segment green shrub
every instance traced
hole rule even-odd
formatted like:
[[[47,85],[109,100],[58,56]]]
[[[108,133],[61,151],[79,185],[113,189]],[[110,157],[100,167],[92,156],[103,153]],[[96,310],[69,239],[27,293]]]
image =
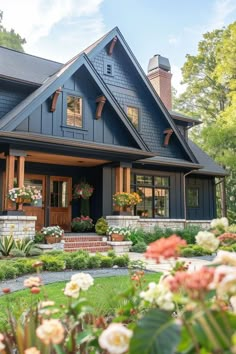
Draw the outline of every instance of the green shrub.
[[[74,258],[78,256],[82,256],[81,255],[87,258],[89,258],[89,252],[85,250],[81,250],[83,249],[79,250],[75,252],[71,253],[72,258]]]
[[[213,254],[209,251],[197,245],[192,245],[190,244],[186,247],[181,247],[180,252],[180,256],[185,257],[194,257],[208,255],[210,255]]]
[[[132,246],[131,251],[133,252],[142,253],[146,251],[147,247],[146,243],[144,241],[140,242],[142,241],[139,242]]]
[[[12,248],[10,252],[10,256],[15,257],[25,257],[26,255],[24,252],[24,251],[14,248]]]
[[[39,244],[44,244],[45,242],[45,238],[44,234],[40,232],[36,232],[33,242],[34,240],[34,243]]]
[[[131,230],[130,235],[129,237],[128,235],[128,240],[132,241],[133,245],[138,244],[136,243],[144,242],[145,236],[145,232],[144,230],[140,228],[141,229],[135,229]]]
[[[88,260],[87,267],[91,269],[98,268],[100,268],[101,264],[101,256],[97,255],[93,256],[90,256]]]
[[[43,254],[42,250],[39,248],[34,247],[30,249],[28,255],[29,256],[39,256]]]
[[[77,255],[77,256],[73,258],[72,263],[72,268],[75,269],[87,269],[88,265],[88,257],[85,256],[81,254],[82,255]]]
[[[180,230],[176,230],[175,233],[176,234],[182,238],[182,239],[186,240],[187,244],[195,244],[196,242],[195,237],[198,233],[198,232],[202,230],[201,227],[194,225],[189,225],[185,228]]]
[[[3,272],[4,275],[4,279],[12,279],[16,278],[17,274],[18,276],[19,274],[18,270],[13,266],[11,265],[6,265],[1,267],[0,271]]]
[[[4,256],[8,256],[11,250],[14,246],[14,240],[12,235],[8,236],[4,236],[0,237],[0,253]]]
[[[113,260],[113,264],[116,265],[120,267],[127,267],[129,263],[129,257],[127,255],[124,255],[120,256],[116,256]]]
[[[63,251],[61,250],[50,250],[52,251],[48,251],[47,254],[48,255],[57,256],[63,254]]]
[[[106,234],[108,230],[108,224],[106,220],[102,217],[98,219],[95,225],[95,230],[98,235],[106,235]]]
[[[29,251],[30,253],[31,249],[36,247],[32,239],[28,238],[24,238],[22,239],[17,239],[14,241],[14,245],[13,248],[17,249],[23,252],[27,256],[29,256]]]
[[[29,274],[27,273],[31,273],[35,270],[34,269],[32,266],[33,262],[28,262],[27,260],[23,259],[19,260],[18,260],[13,263],[15,269],[16,268],[18,270],[18,274],[20,275]]]
[[[111,268],[113,265],[113,258],[106,256],[102,256],[101,259],[101,268]]]
[[[115,258],[116,256],[115,252],[113,251],[115,250],[108,250],[107,255],[107,256],[111,258]]]
[[[66,270],[67,269],[72,269],[73,267],[73,258],[71,253],[61,252],[59,252],[61,253],[57,255],[58,258],[63,260],[65,263]]]
[[[3,281],[5,278],[4,272],[1,268],[0,270],[0,281]]]
[[[40,259],[43,263],[43,270],[50,271],[61,271],[65,269],[65,262],[57,257],[56,256],[52,256],[44,255],[40,257]]]

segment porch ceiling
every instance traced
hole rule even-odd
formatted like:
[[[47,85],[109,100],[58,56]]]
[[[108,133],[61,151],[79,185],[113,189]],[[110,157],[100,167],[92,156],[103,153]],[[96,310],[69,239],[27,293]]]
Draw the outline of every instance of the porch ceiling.
[[[43,153],[44,152],[31,151],[27,151],[26,160],[26,162],[32,162],[39,163],[52,164],[70,166],[88,167],[92,167],[104,164],[109,162],[111,161],[105,160],[88,158],[71,156],[60,155]],[[5,158],[4,154],[0,154],[0,158]]]

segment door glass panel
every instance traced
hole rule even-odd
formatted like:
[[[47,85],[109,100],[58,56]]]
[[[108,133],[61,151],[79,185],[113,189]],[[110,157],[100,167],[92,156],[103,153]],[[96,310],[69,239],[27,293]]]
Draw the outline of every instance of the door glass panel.
[[[154,193],[154,217],[169,217],[169,190],[167,189],[156,188]]]
[[[37,179],[25,178],[24,182],[24,186],[32,186],[37,188],[41,193],[42,196],[43,185],[43,183],[42,179]],[[24,205],[28,205],[35,207],[42,207],[43,199],[42,201],[42,198],[36,201],[38,202],[35,205],[32,201],[32,203],[24,203]]]
[[[64,181],[51,181],[50,184],[50,203],[51,207],[61,207],[65,208],[68,207],[68,182]]]
[[[152,212],[152,188],[139,187],[138,189],[137,187],[137,192],[140,196],[142,198],[142,202],[141,203],[137,205],[136,210],[137,215],[138,215],[141,217],[149,217],[149,218],[153,217]]]

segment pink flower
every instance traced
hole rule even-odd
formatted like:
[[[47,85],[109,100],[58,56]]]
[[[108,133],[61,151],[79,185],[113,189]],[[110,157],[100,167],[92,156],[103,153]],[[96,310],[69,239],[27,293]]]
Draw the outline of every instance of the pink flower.
[[[156,260],[156,263],[160,263],[161,258],[162,259],[166,259],[174,257],[175,259],[179,254],[179,250],[180,246],[182,246],[186,245],[186,241],[182,239],[178,236],[177,235],[173,235],[167,238],[162,238],[154,242],[149,245],[145,255],[146,258],[151,258]]]

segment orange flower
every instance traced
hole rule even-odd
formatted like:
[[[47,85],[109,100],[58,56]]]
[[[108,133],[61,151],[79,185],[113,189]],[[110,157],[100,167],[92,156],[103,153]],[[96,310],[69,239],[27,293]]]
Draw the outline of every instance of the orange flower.
[[[32,287],[30,291],[32,294],[36,294],[40,293],[40,288],[38,287]]]
[[[156,263],[160,263],[161,258],[162,259],[166,259],[174,257],[175,258],[179,256],[179,250],[180,246],[182,246],[186,245],[186,241],[182,239],[178,236],[177,235],[173,235],[167,238],[162,238],[154,242],[149,245],[145,255],[146,258],[151,258],[156,260]]]

